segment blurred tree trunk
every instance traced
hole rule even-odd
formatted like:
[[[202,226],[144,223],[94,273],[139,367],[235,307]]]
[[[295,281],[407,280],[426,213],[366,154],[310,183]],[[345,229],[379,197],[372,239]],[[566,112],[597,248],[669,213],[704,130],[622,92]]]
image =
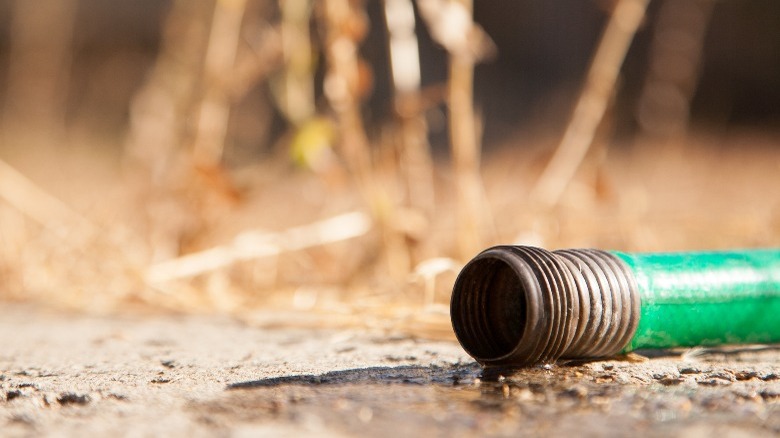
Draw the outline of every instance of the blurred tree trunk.
[[[74,23],[77,7],[77,0],[17,0],[13,2],[10,35],[10,57],[4,113],[4,131],[12,138],[17,138],[44,144],[60,139],[65,127],[66,105],[70,75]]]

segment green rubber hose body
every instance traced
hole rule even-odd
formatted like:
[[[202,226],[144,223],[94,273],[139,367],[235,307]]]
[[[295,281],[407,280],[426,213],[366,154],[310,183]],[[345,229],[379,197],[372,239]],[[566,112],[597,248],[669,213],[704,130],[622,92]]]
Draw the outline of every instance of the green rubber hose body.
[[[553,362],[558,359],[600,358],[631,350],[733,344],[780,342],[780,249],[666,253],[629,253],[588,249],[578,249],[550,251],[529,246],[499,246],[485,250],[464,266],[454,285],[450,311],[454,331],[463,348],[482,365],[527,366]]]
[[[641,306],[638,328],[625,350],[687,346],[780,342],[780,249],[709,252],[643,254],[613,253],[629,266],[637,283]]]

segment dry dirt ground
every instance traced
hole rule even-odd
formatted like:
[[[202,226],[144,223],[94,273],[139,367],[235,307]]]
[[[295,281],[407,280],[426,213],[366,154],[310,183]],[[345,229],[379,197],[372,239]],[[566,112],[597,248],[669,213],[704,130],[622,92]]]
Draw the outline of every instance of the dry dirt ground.
[[[650,359],[635,355],[620,359],[510,371],[484,371],[467,356],[455,341],[430,341],[384,331],[299,328],[264,325],[262,314],[250,324],[219,316],[141,316],[103,317],[56,312],[28,306],[5,304],[0,312],[0,436],[364,436],[627,436],[777,436],[780,432],[780,348],[772,346],[645,353]],[[268,315],[277,322],[280,315]]]

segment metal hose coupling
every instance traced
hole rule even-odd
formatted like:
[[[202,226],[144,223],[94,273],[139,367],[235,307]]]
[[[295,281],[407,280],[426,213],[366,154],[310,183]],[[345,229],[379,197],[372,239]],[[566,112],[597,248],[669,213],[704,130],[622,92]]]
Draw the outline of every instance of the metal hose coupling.
[[[455,282],[451,300],[451,318],[454,331],[463,348],[482,365],[527,366],[550,363],[560,359],[602,358],[639,348],[668,348],[682,346],[780,342],[780,249],[697,252],[633,254],[590,249],[573,249],[552,251],[526,246],[497,246],[483,251],[465,266]]]
[[[456,280],[451,301],[451,315],[454,331],[463,348],[483,365],[512,365],[527,366],[551,362],[561,358],[605,357],[618,353],[633,336],[639,321],[640,302],[635,281],[628,268],[619,258],[606,251],[583,249],[549,251],[539,248],[523,246],[497,246],[484,251],[466,265]]]

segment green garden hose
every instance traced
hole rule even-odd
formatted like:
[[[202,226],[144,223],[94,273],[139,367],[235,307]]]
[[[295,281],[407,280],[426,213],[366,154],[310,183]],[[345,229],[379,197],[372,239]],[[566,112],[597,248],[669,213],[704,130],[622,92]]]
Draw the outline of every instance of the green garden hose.
[[[780,249],[713,252],[654,253],[647,254],[614,252],[586,249],[549,251],[529,246],[497,246],[484,251],[466,265],[456,279],[451,302],[451,315],[454,331],[463,348],[482,365],[527,366],[552,362],[560,358],[571,359],[607,357],[636,349],[780,342]]]

